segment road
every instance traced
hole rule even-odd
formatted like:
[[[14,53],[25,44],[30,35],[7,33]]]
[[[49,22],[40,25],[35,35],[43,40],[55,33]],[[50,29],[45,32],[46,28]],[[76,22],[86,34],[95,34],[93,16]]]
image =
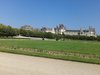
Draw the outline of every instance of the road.
[[[67,61],[52,59],[37,57],[28,56],[22,55],[13,54],[5,53],[0,52],[0,75],[100,75],[100,65],[93,64],[81,63],[77,62]]]

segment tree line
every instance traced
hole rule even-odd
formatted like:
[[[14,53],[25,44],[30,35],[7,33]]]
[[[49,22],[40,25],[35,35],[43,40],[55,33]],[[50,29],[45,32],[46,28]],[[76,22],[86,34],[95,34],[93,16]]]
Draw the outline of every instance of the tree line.
[[[15,28],[10,27],[12,26],[8,26],[1,24],[0,25],[0,37],[11,37],[15,36],[19,34],[19,29]]]
[[[13,36],[17,36],[20,35],[28,37],[35,37],[46,38],[53,39],[54,37],[55,36],[51,33],[48,33],[40,31],[36,31],[32,30],[34,31],[21,29],[10,27],[12,26],[7,26],[3,24],[0,24],[0,37],[2,38],[6,37],[7,38],[12,37],[13,39]]]
[[[7,38],[12,37],[13,39],[13,36],[17,36],[20,35],[28,37],[39,37],[43,39],[44,41],[45,39],[46,38],[51,39],[55,39],[56,41],[60,40],[64,40],[63,41],[67,39],[76,40],[89,40],[96,41],[100,41],[100,36],[95,37],[91,36],[90,37],[86,36],[75,36],[65,35],[64,33],[62,34],[53,34],[49,32],[47,33],[48,32],[38,31],[34,31],[21,29],[10,27],[12,26],[7,26],[3,24],[0,24],[0,37],[2,38],[6,37]]]

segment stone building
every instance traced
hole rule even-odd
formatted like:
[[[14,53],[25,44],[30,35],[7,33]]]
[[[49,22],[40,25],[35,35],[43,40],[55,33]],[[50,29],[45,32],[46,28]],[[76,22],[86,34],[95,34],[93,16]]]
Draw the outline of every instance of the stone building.
[[[54,28],[56,34],[61,34],[65,32],[66,30],[65,26],[62,24],[60,24]]]
[[[88,29],[84,29],[80,28],[79,30],[70,30],[66,29],[64,25],[62,24],[60,24],[54,28],[48,28],[44,27],[41,29],[45,31],[43,32],[50,32],[56,34],[60,34],[64,33],[66,35],[74,35],[87,36],[92,36],[96,37],[96,33],[95,28],[89,27]]]
[[[67,30],[63,33],[66,35],[74,35],[87,36],[95,36],[96,38],[96,35],[95,28],[89,27],[89,29],[85,29],[85,30],[81,28],[78,30]]]
[[[33,30],[33,27],[30,25],[25,25],[21,27],[21,29],[28,30]]]
[[[42,27],[41,31],[44,32],[50,32],[55,34],[55,32],[54,28],[52,28]]]

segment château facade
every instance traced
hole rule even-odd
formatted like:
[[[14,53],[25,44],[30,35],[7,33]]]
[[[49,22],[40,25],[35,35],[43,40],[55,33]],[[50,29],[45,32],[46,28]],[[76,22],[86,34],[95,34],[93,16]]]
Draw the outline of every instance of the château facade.
[[[62,24],[60,24],[54,28],[49,28],[43,27],[41,30],[45,32],[50,32],[54,34],[60,34],[64,33],[66,35],[74,35],[87,36],[92,36],[96,37],[96,33],[95,28],[89,27],[88,29],[84,29],[80,28],[79,30],[70,30],[66,29],[64,25]]]

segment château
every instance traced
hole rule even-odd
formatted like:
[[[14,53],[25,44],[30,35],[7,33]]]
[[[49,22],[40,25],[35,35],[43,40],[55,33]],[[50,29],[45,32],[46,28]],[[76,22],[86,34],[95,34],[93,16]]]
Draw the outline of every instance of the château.
[[[96,37],[96,32],[94,27],[93,29],[90,25],[88,29],[83,29],[81,28],[77,30],[72,30],[66,29],[64,25],[62,24],[60,24],[54,28],[50,28],[44,27],[40,30],[43,30],[45,32],[50,32],[54,34],[60,34],[64,33],[66,35],[74,35],[87,36],[92,36]]]

